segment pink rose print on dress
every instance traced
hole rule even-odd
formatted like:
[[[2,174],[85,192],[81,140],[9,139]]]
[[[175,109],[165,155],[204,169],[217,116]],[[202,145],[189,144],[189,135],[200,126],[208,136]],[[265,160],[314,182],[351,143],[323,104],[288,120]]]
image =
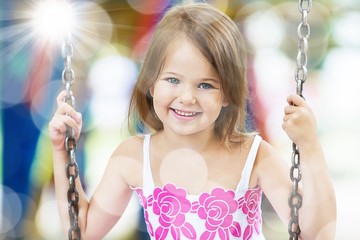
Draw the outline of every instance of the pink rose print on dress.
[[[170,231],[173,238],[177,240],[182,238],[180,237],[184,235],[186,239],[196,239],[196,232],[192,225],[187,222],[186,223],[185,214],[191,210],[191,202],[186,198],[187,194],[185,190],[181,188],[177,188],[172,184],[167,184],[162,188],[164,189],[158,188],[155,189],[153,195],[153,213],[159,216],[159,220],[160,226],[156,229],[155,234],[157,240],[168,239],[167,237]]]
[[[250,240],[254,232],[254,229],[257,234],[260,234],[262,222],[260,204],[261,206],[261,198],[262,192],[260,188],[259,187],[257,188],[248,190],[245,194],[240,200],[239,198],[239,209],[241,209],[244,214],[247,215],[247,220],[248,224],[244,231],[243,238],[245,240]]]
[[[144,217],[148,232],[150,236],[154,236],[154,233],[152,225],[150,221],[149,222],[148,205],[148,201],[144,195],[142,189],[135,189],[135,191],[139,197],[140,203],[143,207],[144,211]],[[152,199],[150,197],[150,203]]]
[[[199,199],[199,203],[198,216],[202,219],[206,220],[205,224],[206,230],[200,237],[200,240],[204,240],[221,239],[223,240],[230,239],[230,234],[235,237],[241,237],[241,228],[239,222],[233,221],[233,215],[236,211],[238,207],[238,203],[234,198],[235,193],[232,191],[226,191],[220,188],[215,188],[210,194],[206,193],[201,194]]]

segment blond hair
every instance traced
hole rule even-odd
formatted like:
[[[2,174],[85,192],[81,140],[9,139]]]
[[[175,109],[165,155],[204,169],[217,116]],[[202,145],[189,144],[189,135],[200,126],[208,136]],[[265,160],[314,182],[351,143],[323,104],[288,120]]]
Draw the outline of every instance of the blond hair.
[[[246,78],[246,55],[244,42],[237,26],[227,15],[208,4],[202,3],[176,5],[168,11],[156,27],[142,65],[137,82],[134,88],[130,101],[129,116],[130,122],[136,122],[142,124],[148,129],[152,131],[158,131],[163,129],[163,124],[157,117],[153,105],[153,101],[149,91],[157,79],[162,69],[166,56],[167,46],[181,35],[185,35],[187,39],[196,46],[216,71],[220,79],[222,92],[229,106],[223,107],[215,123],[215,135],[221,141],[229,143],[246,135],[246,125],[245,127],[246,113],[247,83]]]

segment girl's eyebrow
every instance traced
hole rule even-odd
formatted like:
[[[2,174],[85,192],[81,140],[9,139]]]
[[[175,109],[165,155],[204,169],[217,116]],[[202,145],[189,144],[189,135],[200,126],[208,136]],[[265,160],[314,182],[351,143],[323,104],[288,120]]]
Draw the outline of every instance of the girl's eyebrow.
[[[206,77],[208,78],[201,78],[201,80],[206,81],[214,82],[215,83],[220,83],[220,80],[216,78],[210,78]]]
[[[183,76],[182,74],[170,71],[166,71],[168,72],[163,72],[162,75],[164,74],[168,74],[175,75],[180,77],[184,77]]]
[[[217,83],[221,82],[220,81],[218,78],[208,77],[203,77],[205,78],[201,78],[198,80],[205,81],[209,81]],[[169,74],[174,75],[180,77],[185,77],[182,74],[170,71],[166,71],[168,72],[164,72],[160,75]]]

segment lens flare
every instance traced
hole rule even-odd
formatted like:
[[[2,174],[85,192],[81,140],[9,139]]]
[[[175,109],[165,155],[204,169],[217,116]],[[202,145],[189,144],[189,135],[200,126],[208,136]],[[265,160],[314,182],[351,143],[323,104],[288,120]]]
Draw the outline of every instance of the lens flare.
[[[50,0],[48,1],[38,2],[34,10],[32,18],[32,24],[34,29],[36,33],[45,38],[51,40],[60,41],[69,33],[74,29],[75,21],[75,17],[74,12],[70,4],[65,1]]]

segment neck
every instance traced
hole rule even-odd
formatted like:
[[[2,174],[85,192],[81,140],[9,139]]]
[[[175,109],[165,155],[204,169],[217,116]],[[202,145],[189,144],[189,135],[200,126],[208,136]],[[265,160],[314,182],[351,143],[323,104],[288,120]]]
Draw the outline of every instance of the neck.
[[[161,136],[161,140],[160,140],[164,147],[167,147],[173,149],[182,148],[186,148],[191,149],[199,153],[204,153],[210,149],[212,150],[216,149],[220,147],[220,142],[216,139],[214,131],[204,131],[199,133],[188,135],[182,135],[176,134],[172,132],[166,131],[161,131],[155,134]]]

